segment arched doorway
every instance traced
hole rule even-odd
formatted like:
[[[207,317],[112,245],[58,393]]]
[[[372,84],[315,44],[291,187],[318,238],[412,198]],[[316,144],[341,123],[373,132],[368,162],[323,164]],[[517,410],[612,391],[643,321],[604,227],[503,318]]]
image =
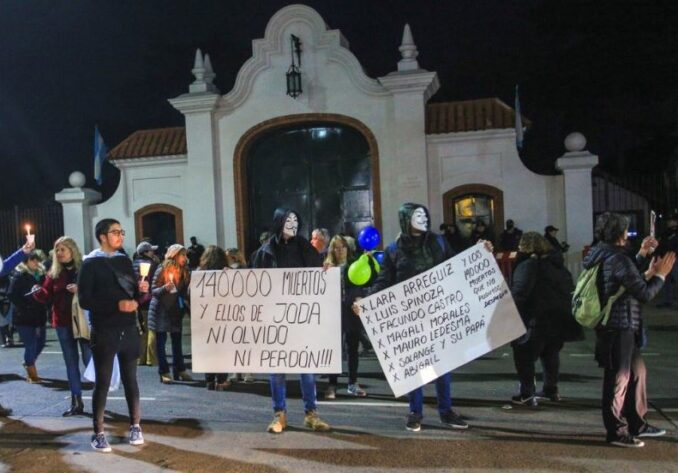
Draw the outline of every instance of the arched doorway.
[[[343,233],[355,234],[368,225],[380,225],[380,213],[377,148],[375,138],[362,123],[348,117],[325,114],[308,114],[277,119],[262,123],[245,134],[236,148],[235,162],[236,196],[239,246],[245,249],[248,254],[258,246],[258,236],[269,228],[275,207],[288,207],[298,211],[304,223],[300,233],[309,238],[312,228],[328,228],[331,234]]]
[[[135,229],[136,243],[138,244],[142,239],[147,238],[155,245],[159,246],[158,254],[162,256],[167,246],[176,243],[184,244],[183,223],[183,214],[181,209],[167,204],[152,204],[144,207],[136,211],[134,215],[135,221]]]
[[[491,230],[494,242],[502,232],[504,216],[503,205],[503,193],[500,189],[484,184],[467,184],[451,189],[443,195],[443,211],[445,222],[456,223],[461,233],[465,238],[469,238],[474,224],[481,219],[490,231]]]

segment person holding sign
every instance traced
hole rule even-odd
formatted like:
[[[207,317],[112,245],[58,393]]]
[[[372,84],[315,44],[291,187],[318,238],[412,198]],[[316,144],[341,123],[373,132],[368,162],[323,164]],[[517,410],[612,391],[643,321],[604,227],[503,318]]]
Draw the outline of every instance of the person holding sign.
[[[285,268],[318,267],[322,266],[322,259],[318,253],[305,238],[298,235],[298,231],[301,226],[301,220],[296,212],[285,208],[276,208],[272,228],[273,236],[257,250],[253,257],[251,264],[252,268]],[[329,431],[331,427],[318,416],[316,403],[317,399],[315,379],[315,374],[304,373],[300,375],[300,382],[305,411],[304,425],[315,431]],[[284,373],[272,373],[270,377],[270,383],[274,414],[274,418],[268,427],[267,431],[275,434],[281,434],[287,426],[286,411],[286,377]]]
[[[419,274],[454,256],[453,252],[444,237],[429,230],[430,217],[427,207],[413,203],[403,203],[399,210],[399,216],[401,232],[394,242],[387,247],[380,274],[372,285],[369,293],[373,294]],[[446,373],[435,380],[439,416],[442,423],[450,428],[465,429],[469,426],[452,408],[450,387],[451,381],[451,373]],[[420,387],[409,393],[410,410],[406,424],[406,430],[417,432],[421,430],[421,423],[423,416],[423,388]],[[354,310],[360,309],[354,305]]]
[[[142,445],[144,441],[140,425],[140,397],[136,373],[140,346],[140,337],[137,325],[138,298],[149,290],[149,283],[137,279],[130,259],[122,251],[125,233],[117,220],[107,218],[98,222],[95,227],[95,235],[100,244],[100,248],[90,253],[84,261],[78,277],[78,292],[81,307],[90,311],[91,325],[91,346],[96,376],[94,391],[92,397],[94,434],[90,445],[95,451],[106,453],[112,451],[104,432],[104,413],[115,358],[117,354],[130,419],[129,438],[130,445]]]

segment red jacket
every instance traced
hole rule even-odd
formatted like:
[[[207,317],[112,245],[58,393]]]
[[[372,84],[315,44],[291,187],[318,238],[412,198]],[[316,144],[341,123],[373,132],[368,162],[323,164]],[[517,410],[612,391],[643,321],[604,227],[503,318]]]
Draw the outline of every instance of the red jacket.
[[[33,296],[36,300],[42,303],[52,302],[52,307],[51,314],[53,327],[60,327],[71,326],[72,322],[72,314],[71,307],[73,298],[73,294],[66,289],[67,284],[76,283],[77,277],[75,269],[69,270],[64,268],[55,280],[51,276],[47,276],[40,291],[36,292]]]

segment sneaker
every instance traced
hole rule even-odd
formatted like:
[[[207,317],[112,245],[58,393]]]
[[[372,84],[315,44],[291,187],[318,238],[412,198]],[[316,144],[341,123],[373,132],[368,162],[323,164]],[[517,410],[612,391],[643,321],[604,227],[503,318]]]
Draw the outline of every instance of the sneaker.
[[[324,421],[318,416],[317,412],[313,410],[306,413],[304,420],[304,425],[309,428],[315,431],[329,431],[331,428],[329,424]]]
[[[144,440],[141,428],[138,424],[130,426],[129,432],[129,441],[130,445],[136,445],[136,446],[144,444]]]
[[[440,419],[441,423],[445,425],[454,429],[467,429],[468,425],[455,411],[451,410],[450,411],[440,415]]]
[[[108,453],[112,451],[112,450],[106,438],[105,434],[102,432],[92,436],[91,445],[94,450],[100,452],[104,453]]]
[[[193,381],[193,379],[190,375],[186,370],[173,374],[173,376],[174,380],[181,381]]]
[[[407,417],[406,430],[414,432],[419,432],[421,429],[421,425],[422,415],[412,412],[410,412]]]
[[[516,395],[511,398],[511,402],[516,405],[521,405],[529,407],[537,407],[538,405],[537,399],[534,395],[526,397],[524,397],[521,395]]]
[[[612,445],[629,448],[640,448],[645,446],[644,442],[634,437],[629,435],[630,436],[624,436],[613,439],[607,441]]]
[[[347,393],[350,395],[358,397],[366,397],[367,395],[366,391],[365,391],[361,388],[359,384],[349,384],[347,388]]]
[[[560,402],[563,400],[562,399],[558,392],[547,394],[543,391],[540,391],[536,393],[534,397],[538,400],[547,400],[551,402]]]
[[[279,411],[275,413],[275,414],[273,419],[269,425],[268,424],[267,432],[277,434],[279,434],[283,432],[287,426],[286,421],[286,413],[283,411]]]
[[[243,375],[243,382],[249,384],[254,383],[254,378],[252,374],[247,373]]]
[[[657,437],[665,435],[667,432],[666,430],[653,426],[649,424],[646,424],[645,428],[636,435],[636,437]]]
[[[328,386],[324,394],[324,399],[327,400],[332,400],[336,399],[336,387],[332,385],[331,385],[329,386]]]

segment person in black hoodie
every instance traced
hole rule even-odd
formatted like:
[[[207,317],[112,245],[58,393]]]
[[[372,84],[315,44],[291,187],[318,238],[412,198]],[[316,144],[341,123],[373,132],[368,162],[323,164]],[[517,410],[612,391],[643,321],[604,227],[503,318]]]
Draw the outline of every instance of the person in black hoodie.
[[[103,219],[96,224],[95,234],[101,248],[90,253],[83,263],[78,278],[78,293],[81,307],[90,311],[91,333],[90,341],[96,376],[94,391],[92,398],[94,434],[90,445],[97,451],[106,453],[112,451],[104,432],[104,411],[113,368],[114,356],[118,356],[121,380],[123,384],[130,417],[129,444],[141,446],[144,442],[140,426],[140,398],[136,374],[140,345],[140,337],[137,325],[138,298],[149,290],[149,281],[138,281],[130,259],[119,251],[123,245],[125,233],[118,221],[113,219]]]
[[[301,220],[296,212],[285,208],[277,208],[274,213],[273,225],[271,229],[273,236],[259,248],[252,258],[251,267],[256,268],[284,268],[317,267],[322,266],[322,260],[319,254],[311,244],[304,238],[298,235],[298,231],[301,226]],[[270,375],[270,382],[274,413],[274,418],[266,431],[276,434],[282,433],[287,426],[286,417],[286,378],[284,373],[275,373]],[[304,373],[300,375],[300,381],[305,410],[304,425],[316,431],[330,431],[330,426],[318,417],[316,410],[316,395],[315,374]]]
[[[27,382],[36,383],[40,382],[35,364],[38,357],[45,346],[47,313],[45,304],[39,302],[31,296],[31,290],[36,284],[41,285],[45,278],[44,269],[41,265],[39,255],[33,252],[28,255],[26,262],[18,265],[12,278],[8,292],[8,296],[14,307],[13,322],[21,336],[24,346],[24,364],[27,374]]]
[[[429,231],[430,216],[427,207],[413,203],[403,203],[399,210],[399,217],[401,232],[393,243],[387,247],[380,274],[370,288],[370,293],[373,294],[428,270],[455,255],[442,235]],[[451,390],[451,373],[446,373],[435,380],[438,408],[441,422],[446,426],[457,429],[466,429],[469,425],[452,409]],[[406,430],[417,432],[421,430],[421,421],[423,417],[423,388],[421,387],[409,393],[410,412],[407,418]],[[354,311],[359,309],[354,304]],[[489,249],[492,245],[487,243]]]
[[[512,343],[514,362],[520,383],[520,393],[512,398],[512,403],[536,407],[538,397],[559,402],[558,380],[560,363],[559,354],[565,342],[583,339],[583,331],[571,315],[571,299],[574,286],[571,273],[565,268],[562,253],[554,248],[543,236],[536,232],[527,232],[521,237],[518,247],[518,256],[512,279],[511,288],[512,296],[527,330],[525,335]],[[541,359],[543,370],[543,390],[535,394],[535,361]]]
[[[599,294],[603,305],[623,287],[624,292],[612,304],[607,324],[596,328],[596,339],[595,357],[600,367],[604,368],[602,402],[602,415],[607,434],[607,442],[620,447],[641,447],[645,444],[636,437],[655,437],[664,435],[666,431],[651,425],[647,421],[646,367],[640,351],[644,343],[644,334],[641,304],[654,298],[661,289],[675,262],[675,253],[671,252],[653,259],[644,275],[640,273],[634,260],[627,255],[625,248],[628,236],[628,220],[622,215],[606,212],[598,217],[595,228],[595,236],[598,242],[585,257],[582,265],[586,270],[599,264]]]

